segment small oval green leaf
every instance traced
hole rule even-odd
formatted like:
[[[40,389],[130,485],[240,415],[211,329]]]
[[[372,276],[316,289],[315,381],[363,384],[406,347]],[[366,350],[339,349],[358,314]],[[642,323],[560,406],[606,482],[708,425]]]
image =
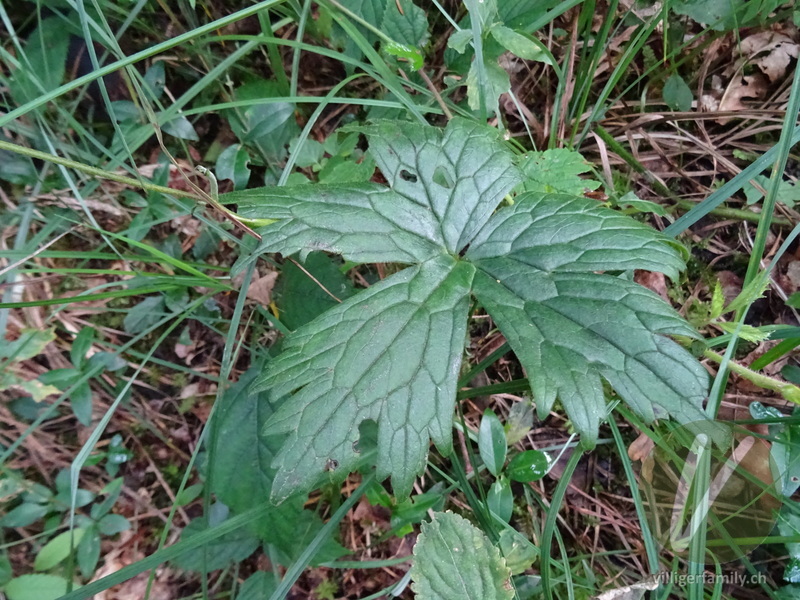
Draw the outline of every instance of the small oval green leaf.
[[[198,141],[199,137],[190,121],[184,116],[178,116],[162,125],[162,130],[172,136],[181,139],[192,141]]]
[[[7,585],[3,591],[9,600],[55,600],[63,595],[67,593],[67,581],[61,577],[45,574],[28,574],[12,579]]]
[[[498,476],[502,469],[506,457],[507,445],[505,433],[503,426],[493,411],[487,409],[482,418],[478,438],[478,443],[480,455],[487,468],[494,476]]]
[[[488,508],[503,521],[507,523],[511,518],[513,507],[513,497],[509,482],[505,477],[501,477],[494,482],[490,488],[487,497]]]
[[[238,595],[236,596],[236,600],[259,600],[270,597],[277,588],[278,583],[274,574],[270,572],[257,571],[246,580],[242,585]]]
[[[203,489],[203,484],[196,484],[189,486],[176,495],[176,503],[180,506],[185,506],[189,504],[199,497]]]
[[[692,102],[694,98],[692,91],[681,76],[674,74],[666,80],[663,90],[663,98],[665,102],[671,109],[686,112],[691,110]]]
[[[464,53],[468,44],[472,41],[472,33],[471,29],[463,29],[453,33],[448,40],[448,46],[456,51],[460,54]]]
[[[217,178],[221,180],[227,179],[232,181],[234,185],[234,189],[243,189],[247,187],[250,178],[251,172],[249,165],[251,159],[247,150],[241,145],[236,144],[228,147],[220,154],[216,162],[215,169]]]
[[[549,464],[549,456],[543,452],[536,450],[529,450],[516,455],[510,462],[507,471],[507,475],[511,480],[519,482],[530,482],[539,480],[546,474]]]
[[[86,355],[90,349],[95,338],[96,330],[92,327],[83,327],[78,333],[73,341],[72,347],[70,353],[70,358],[72,363],[76,368],[80,368],[84,363],[86,359]]]
[[[787,364],[781,371],[781,375],[788,381],[795,384],[800,384],[800,368],[795,365]]]
[[[87,529],[76,529],[72,531],[66,531],[58,535],[51,540],[39,551],[34,562],[34,568],[38,571],[45,571],[51,569],[69,556],[71,550],[78,546]]]
[[[102,534],[110,536],[130,529],[131,525],[129,521],[124,516],[116,514],[106,514],[98,523],[99,530]]]
[[[491,30],[491,34],[500,45],[513,54],[523,59],[539,61],[548,64],[552,64],[552,61],[539,42],[532,39],[507,27],[500,25],[495,25]]]
[[[0,518],[0,526],[12,528],[21,527],[26,527],[44,517],[51,509],[46,505],[30,502],[26,502],[19,505]]]
[[[96,528],[92,527],[92,529],[83,537],[78,545],[76,554],[78,566],[84,578],[91,579],[97,566],[99,560],[101,547],[100,546],[101,542],[99,534]]]
[[[528,539],[518,532],[510,528],[506,528],[500,532],[500,536],[498,544],[501,551],[512,574],[517,575],[529,569],[538,556],[538,549]]]

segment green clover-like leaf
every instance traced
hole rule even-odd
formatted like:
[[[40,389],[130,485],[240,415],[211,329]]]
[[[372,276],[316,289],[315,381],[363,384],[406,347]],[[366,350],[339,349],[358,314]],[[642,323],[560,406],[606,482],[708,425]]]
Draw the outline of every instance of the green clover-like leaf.
[[[387,121],[353,129],[366,133],[372,157],[389,185],[361,183],[250,190],[224,195],[222,201],[238,204],[238,212],[248,219],[276,220],[259,230],[263,239],[259,251],[289,254],[323,249],[360,262],[398,262],[412,265],[337,305],[291,334],[254,386],[256,390],[269,389],[273,397],[290,396],[266,423],[265,434],[287,436],[272,465],[277,469],[271,493],[275,501],[313,488],[325,470],[341,477],[359,463],[359,427],[367,420],[378,424],[377,469],[380,478],[390,476],[397,495],[409,494],[414,478],[423,470],[431,439],[445,455],[451,448],[451,425],[471,294],[475,295],[505,335],[528,374],[539,413],[545,415],[559,398],[586,446],[592,446],[607,409],[603,379],[645,420],[670,415],[684,422],[703,418],[700,408],[707,389],[707,374],[691,355],[666,335],[696,336],[691,327],[657,295],[612,273],[640,269],[655,270],[674,278],[683,266],[681,247],[653,229],[579,196],[523,192],[507,207],[494,211],[522,178],[513,156],[494,129],[456,118],[444,129]]]

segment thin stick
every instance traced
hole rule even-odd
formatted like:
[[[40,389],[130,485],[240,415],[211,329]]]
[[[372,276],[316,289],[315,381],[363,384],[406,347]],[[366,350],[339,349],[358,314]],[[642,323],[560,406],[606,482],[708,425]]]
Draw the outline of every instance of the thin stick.
[[[332,298],[339,303],[342,303],[342,300],[340,299],[331,292],[317,279],[306,269],[298,262],[292,258],[287,259],[300,269],[312,280],[327,294]]]
[[[452,119],[453,115],[447,106],[437,88],[427,74],[424,69],[421,69],[417,72],[424,81],[444,113],[448,120]]]
[[[7,273],[15,269],[44,251],[65,236],[73,232],[76,229],[73,227],[57,236],[29,255],[15,262],[0,270],[0,277],[4,276]]]

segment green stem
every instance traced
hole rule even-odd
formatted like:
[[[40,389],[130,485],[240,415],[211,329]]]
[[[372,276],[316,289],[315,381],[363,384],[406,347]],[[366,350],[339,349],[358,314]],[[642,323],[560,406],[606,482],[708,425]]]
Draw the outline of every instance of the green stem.
[[[758,373],[748,368],[731,361],[727,365],[731,371],[744,378],[763,389],[765,389],[780,393],[783,398],[795,404],[800,405],[800,388],[792,384],[781,381],[763,374]],[[705,357],[719,363],[723,361],[723,356],[711,350],[707,349],[704,353]]]
[[[0,149],[56,164],[82,172],[95,177],[112,181],[153,192],[167,194],[177,197],[190,198],[196,200],[202,200],[197,195],[191,192],[171,188],[154,184],[144,181],[110,172],[75,161],[0,140]]]
[[[465,0],[464,4],[467,8],[470,15],[472,34],[472,40],[474,52],[474,62],[478,79],[479,97],[479,103],[481,122],[484,124],[489,117],[487,103],[486,92],[488,81],[485,63],[483,47],[483,34],[484,24],[479,17],[480,13],[479,7],[474,0]]]
[[[569,458],[551,499],[542,534],[540,553],[540,571],[542,587],[546,600],[553,600],[551,564],[551,554],[552,539],[557,533],[557,522],[558,514],[564,499],[568,486],[582,456],[584,452],[579,448],[575,448]],[[564,563],[563,567],[565,571],[569,570],[569,565]]]

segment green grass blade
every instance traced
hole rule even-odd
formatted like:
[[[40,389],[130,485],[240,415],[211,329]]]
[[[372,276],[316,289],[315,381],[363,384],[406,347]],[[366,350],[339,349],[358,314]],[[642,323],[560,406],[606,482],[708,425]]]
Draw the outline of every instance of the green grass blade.
[[[0,117],[0,128],[33,110],[40,107],[69,92],[120,69],[159,54],[209,33],[225,27],[235,22],[256,14],[260,11],[283,2],[285,0],[264,0],[258,3],[206,24],[131,55],[127,57],[104,66],[99,70],[89,73],[63,85],[56,89],[19,107]]]
[[[544,594],[547,600],[553,600],[553,587],[551,577],[551,552],[552,542],[556,529],[558,514],[573,474],[578,465],[583,453],[580,449],[576,448],[572,453],[566,465],[556,488],[552,496],[542,535],[540,561],[541,581]],[[566,564],[565,570],[569,568]]]
[[[613,418],[607,419],[612,432],[620,460],[628,482],[641,530],[651,575],[658,573],[660,568],[659,563],[657,542],[652,536],[635,474],[618,426]]]

